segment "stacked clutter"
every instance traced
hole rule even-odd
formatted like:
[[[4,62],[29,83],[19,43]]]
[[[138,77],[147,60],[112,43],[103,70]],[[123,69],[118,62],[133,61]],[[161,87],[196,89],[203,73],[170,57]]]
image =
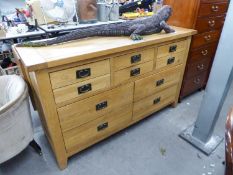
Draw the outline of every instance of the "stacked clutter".
[[[6,75],[19,74],[19,70],[17,65],[16,63],[12,61],[13,57],[12,51],[11,48],[11,44],[9,43],[2,43],[1,47],[0,48],[1,57],[0,62],[0,72],[2,75]]]

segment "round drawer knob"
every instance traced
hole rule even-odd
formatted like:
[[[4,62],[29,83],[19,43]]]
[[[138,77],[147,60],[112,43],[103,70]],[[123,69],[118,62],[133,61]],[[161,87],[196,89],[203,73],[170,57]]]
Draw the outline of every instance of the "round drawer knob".
[[[218,12],[219,10],[219,6],[215,5],[212,6],[212,11],[214,12]]]
[[[210,27],[214,27],[215,25],[215,21],[214,20],[210,21],[212,20],[208,21],[208,23]]]
[[[211,35],[207,35],[205,37],[204,35],[204,39],[207,41],[210,41],[211,39]]]

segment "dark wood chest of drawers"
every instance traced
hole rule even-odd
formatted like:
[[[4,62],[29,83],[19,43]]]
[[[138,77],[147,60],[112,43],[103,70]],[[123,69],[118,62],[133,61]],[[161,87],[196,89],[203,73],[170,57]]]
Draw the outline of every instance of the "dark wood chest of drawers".
[[[197,35],[193,36],[185,73],[180,94],[180,100],[186,96],[196,91],[205,87],[208,80],[209,74],[218,44],[225,18],[228,7],[229,1],[227,0],[191,0],[187,1],[181,0],[165,0],[165,4],[170,4],[173,8],[173,16],[169,19],[169,24],[184,27],[196,29],[199,33]]]

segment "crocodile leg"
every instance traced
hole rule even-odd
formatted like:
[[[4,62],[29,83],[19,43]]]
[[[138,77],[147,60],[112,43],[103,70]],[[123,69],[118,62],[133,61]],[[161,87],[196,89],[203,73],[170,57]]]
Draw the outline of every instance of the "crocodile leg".
[[[140,35],[142,34],[143,34],[143,33],[146,29],[146,25],[142,24],[137,24],[139,25],[135,25],[131,27],[131,29],[135,29],[131,35],[130,36],[131,39],[134,40],[141,40],[144,38]]]
[[[172,33],[176,31],[170,27],[165,21],[162,21],[160,24],[161,28],[167,33]]]

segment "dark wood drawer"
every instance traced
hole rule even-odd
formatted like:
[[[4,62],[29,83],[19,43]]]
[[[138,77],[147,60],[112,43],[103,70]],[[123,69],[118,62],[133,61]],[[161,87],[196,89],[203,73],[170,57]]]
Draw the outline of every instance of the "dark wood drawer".
[[[228,2],[230,0],[201,0],[201,3],[211,3],[224,2]]]
[[[186,80],[184,80],[182,89],[181,94],[181,98],[203,87],[204,84],[207,76],[208,75],[208,71],[204,72],[202,72],[202,73],[196,76]]]
[[[217,15],[226,13],[228,8],[228,2],[222,2],[222,1],[220,2],[208,1],[213,3],[201,3],[200,6],[198,15],[199,17],[202,16],[216,15],[217,13]]]
[[[197,29],[199,33],[207,32],[213,30],[217,30],[222,28],[225,20],[225,15],[222,16],[212,17],[210,17],[198,18],[196,24],[196,29]]]
[[[214,42],[216,43],[207,44],[209,45],[199,48],[200,49],[191,50],[188,61],[188,63],[192,63],[200,61],[205,59],[212,58],[214,57],[218,43]]]
[[[187,67],[187,70],[185,74],[185,79],[187,79],[197,75],[200,74],[200,73],[208,70],[210,66],[211,59],[209,58],[204,60],[191,64],[190,63]]]
[[[202,46],[213,42],[217,42],[219,39],[221,34],[221,30],[216,30],[214,31],[207,32],[200,34],[198,34],[193,37],[193,40],[191,45],[191,49],[197,48]]]

